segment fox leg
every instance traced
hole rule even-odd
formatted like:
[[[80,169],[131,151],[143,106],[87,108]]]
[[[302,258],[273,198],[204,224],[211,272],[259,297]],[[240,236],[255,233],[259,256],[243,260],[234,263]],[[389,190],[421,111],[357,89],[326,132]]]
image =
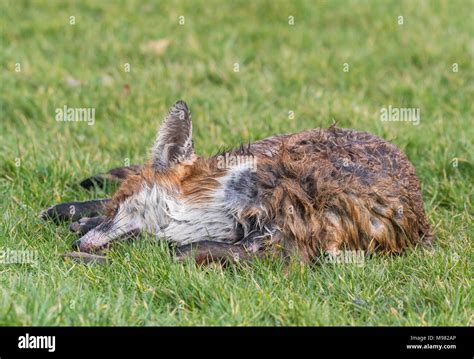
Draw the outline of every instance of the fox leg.
[[[142,167],[143,166],[137,165],[130,166],[122,167],[112,169],[105,173],[99,174],[85,179],[80,182],[80,186],[86,189],[89,189],[95,186],[103,187],[107,181],[112,182],[122,182],[130,175],[139,173]]]
[[[98,199],[100,200],[95,200],[79,202],[69,202],[56,205],[42,211],[39,215],[40,218],[45,219],[51,219],[56,222],[65,221],[77,221],[82,218],[87,217],[96,217],[104,214],[106,206],[110,199]],[[131,165],[133,166],[122,167],[113,169],[104,174],[96,175],[81,181],[80,185],[88,190],[95,185],[102,186],[104,185],[106,181],[121,182],[126,179],[129,175],[140,172],[141,166],[138,165]],[[84,225],[83,230],[89,230],[89,227],[95,222],[91,221],[88,225]],[[81,233],[74,225],[71,229],[76,232]],[[98,218],[93,220],[98,221]]]
[[[39,217],[43,219],[51,219],[57,222],[64,221],[77,221],[84,217],[95,217],[104,214],[106,205],[111,199],[98,199],[100,200],[95,200],[80,202],[71,202],[55,205],[41,212]],[[126,179],[129,175],[140,172],[141,166],[137,165],[133,165],[133,166],[114,168],[106,173],[90,177],[80,182],[81,186],[87,189],[91,189],[94,185],[103,186],[106,181],[121,182]]]
[[[55,205],[43,211],[38,216],[43,219],[50,219],[56,222],[67,221],[77,221],[84,217],[93,217],[101,215],[105,213],[107,203],[109,203],[110,199],[100,199],[81,202],[68,202]]]
[[[189,257],[193,257],[197,264],[202,265],[207,265],[213,262],[220,263],[224,265],[233,262],[248,261],[254,258],[263,256],[261,253],[249,251],[242,245],[235,245],[218,242],[208,241],[203,241],[176,247],[176,254],[175,258],[178,260],[183,260]]]

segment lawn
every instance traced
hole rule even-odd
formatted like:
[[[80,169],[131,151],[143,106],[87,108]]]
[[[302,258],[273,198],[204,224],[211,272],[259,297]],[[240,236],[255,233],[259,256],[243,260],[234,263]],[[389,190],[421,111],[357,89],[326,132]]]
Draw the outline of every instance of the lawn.
[[[10,1],[0,3],[1,40],[0,159],[0,325],[423,325],[473,325],[474,148],[474,42],[473,1],[184,1],[180,2],[104,1]],[[371,132],[400,146],[417,168],[429,221],[435,229],[437,241],[431,250],[414,250],[397,257],[378,256],[366,259],[362,265],[319,263],[306,267],[266,261],[223,269],[174,262],[166,246],[149,239],[115,246],[109,254],[113,262],[106,266],[76,264],[60,257],[75,241],[66,224],[58,226],[38,219],[39,211],[58,202],[107,197],[114,188],[83,190],[77,183],[85,177],[117,166],[144,162],[166,111],[178,98],[187,101],[193,114],[195,148],[200,155],[210,155],[223,148],[277,134],[329,126],[335,121],[339,126]],[[56,108],[95,108],[95,123],[56,121]],[[391,107],[420,109],[420,122],[381,121],[381,108]],[[27,251],[36,263],[11,263],[14,251]]]

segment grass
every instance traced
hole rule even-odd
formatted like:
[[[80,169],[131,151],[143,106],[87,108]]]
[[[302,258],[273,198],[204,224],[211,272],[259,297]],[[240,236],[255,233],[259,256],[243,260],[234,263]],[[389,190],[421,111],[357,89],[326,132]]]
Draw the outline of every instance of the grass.
[[[474,30],[471,1],[332,1],[182,2],[144,3],[140,1],[29,2],[12,0],[0,3],[1,36],[0,205],[0,251],[28,250],[38,254],[38,265],[0,263],[0,325],[473,325],[473,181],[474,175],[473,80]],[[369,131],[402,147],[417,169],[429,218],[438,238],[432,251],[415,250],[398,257],[373,257],[361,265],[316,264],[309,267],[292,266],[287,274],[281,262],[257,262],[249,266],[197,268],[193,263],[174,263],[165,247],[148,240],[114,247],[111,266],[78,266],[58,256],[69,249],[74,238],[65,225],[57,226],[37,219],[39,210],[59,202],[108,196],[111,190],[87,192],[76,184],[82,178],[120,165],[144,162],[167,108],[182,97],[193,110],[195,147],[202,156],[212,154],[219,148],[275,134],[331,125],[336,120],[339,126]],[[389,106],[421,109],[421,124],[380,121],[380,108]],[[55,108],[70,107],[95,107],[95,124],[55,121]],[[170,45],[159,54],[144,50],[144,43],[167,38]],[[294,16],[295,25],[288,25],[288,16]],[[124,63],[130,63],[131,72],[124,72]],[[70,25],[70,16],[75,16],[76,25]],[[15,72],[16,63],[21,63],[21,72]],[[343,72],[344,63],[349,64],[349,72]]]

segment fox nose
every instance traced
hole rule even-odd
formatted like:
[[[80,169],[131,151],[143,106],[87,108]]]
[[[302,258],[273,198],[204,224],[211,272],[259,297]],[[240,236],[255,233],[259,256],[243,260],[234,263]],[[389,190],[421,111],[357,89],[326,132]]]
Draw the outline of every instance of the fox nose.
[[[74,241],[72,245],[73,249],[77,251],[89,253],[95,249],[88,243],[86,243],[80,239],[75,241]]]

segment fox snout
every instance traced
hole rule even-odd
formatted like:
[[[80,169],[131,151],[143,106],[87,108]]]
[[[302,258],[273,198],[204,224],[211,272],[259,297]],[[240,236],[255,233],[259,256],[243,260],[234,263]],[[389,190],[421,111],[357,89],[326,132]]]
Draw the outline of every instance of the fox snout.
[[[114,220],[109,219],[97,227],[88,232],[78,240],[73,243],[74,249],[78,249],[79,251],[88,253],[95,252],[99,252],[107,248],[110,242],[116,239],[125,240],[138,234],[139,228],[130,223],[118,225]]]
[[[73,243],[73,248],[83,252],[91,253],[92,252],[99,252],[104,249],[106,249],[107,245],[111,239],[109,234],[104,231],[100,230],[96,228],[90,231],[78,240]]]

